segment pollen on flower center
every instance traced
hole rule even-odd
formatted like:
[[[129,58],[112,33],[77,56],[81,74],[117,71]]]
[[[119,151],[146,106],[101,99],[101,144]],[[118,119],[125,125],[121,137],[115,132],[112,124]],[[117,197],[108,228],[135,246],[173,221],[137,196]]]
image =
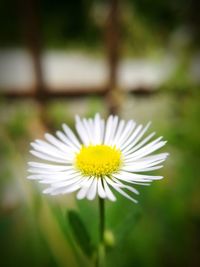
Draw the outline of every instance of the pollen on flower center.
[[[82,146],[81,150],[80,151],[76,156],[75,162],[75,166],[85,175],[91,176],[89,175],[96,176],[109,175],[117,171],[119,168],[122,162],[121,157],[121,151],[113,147],[105,145],[91,145],[87,146]]]

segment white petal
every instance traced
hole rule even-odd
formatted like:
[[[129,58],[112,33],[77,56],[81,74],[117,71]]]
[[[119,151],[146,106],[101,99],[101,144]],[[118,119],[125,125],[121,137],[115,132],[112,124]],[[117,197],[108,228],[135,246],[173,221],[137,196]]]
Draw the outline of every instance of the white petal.
[[[135,147],[132,148],[128,151],[123,151],[123,154],[127,157],[125,158],[133,157],[131,156],[135,155],[136,152],[147,149],[151,147],[152,147],[158,143],[159,143],[162,138],[163,137],[160,137],[156,139],[147,144],[138,150],[136,151]]]
[[[119,187],[120,186],[110,180],[109,178],[105,178],[107,182],[108,183],[117,191],[122,195],[128,199],[134,202],[134,203],[138,203],[138,201],[134,199],[125,192]]]
[[[43,153],[32,150],[31,149],[30,153],[39,158],[42,159],[49,161],[60,163],[65,163],[66,165],[67,161],[68,160],[58,158],[54,156],[53,158],[53,156],[49,156],[44,154]]]
[[[46,174],[51,175],[51,174],[55,176],[56,175],[66,175],[71,173],[75,173],[77,172],[74,168],[70,167],[70,168],[64,171],[58,171],[56,170],[54,171],[50,169],[47,169],[31,167],[29,169],[28,167],[28,172],[33,173]]]
[[[167,141],[161,141],[157,143],[152,145],[151,143],[135,152],[134,153],[129,155],[130,156],[126,156],[126,159],[130,159],[135,160],[139,158],[141,158],[145,156],[150,154],[159,149],[165,145]]]
[[[101,131],[102,133],[101,120],[100,115],[98,113],[95,115],[94,124],[94,130],[95,144],[101,144],[102,142],[102,136]]]
[[[131,147],[132,147],[132,143],[137,136],[141,130],[142,129],[142,125],[138,125],[137,127],[128,139],[123,143],[122,142],[121,148],[123,151],[123,152],[127,150],[125,149],[123,148],[125,147],[131,143]]]
[[[48,184],[52,186],[53,187],[60,187],[58,186],[56,186],[60,183],[66,183],[66,185],[69,184],[73,183],[76,179],[77,181],[79,177],[80,179],[80,176],[76,176],[72,178],[68,178],[70,177],[63,179],[65,178],[61,179],[48,179],[48,177],[43,178],[45,179],[41,179],[40,178],[39,183],[44,184]],[[62,187],[63,187],[65,186],[60,186]]]
[[[86,179],[82,187],[78,193],[77,194],[77,199],[81,199],[85,198],[90,187],[90,186],[92,183],[94,179],[93,177],[88,177],[90,178],[84,178]]]
[[[114,116],[110,115],[107,120],[105,130],[105,134],[103,143],[106,144],[108,144],[108,140],[112,130],[113,118],[113,117]]]
[[[63,158],[69,161],[71,161],[74,157],[75,154],[73,150],[69,147],[65,147],[65,150],[62,151],[56,147],[41,140],[36,140],[36,142],[35,143],[31,143],[31,145],[35,150],[45,154],[48,155],[59,158],[63,159]]]
[[[67,186],[72,185],[72,184],[80,182],[82,179],[82,177],[80,176],[78,176],[76,177],[66,181],[60,182],[58,182],[52,183],[52,187],[55,188],[59,188],[63,187],[63,188]]]
[[[37,140],[34,141],[36,142],[32,142],[31,145],[34,149],[36,147],[37,150],[37,146],[38,147],[43,150],[46,151],[44,150],[48,150],[57,155],[59,155],[63,156],[64,154],[63,152],[58,149],[58,148],[51,144],[43,140],[41,140],[37,139]]]
[[[101,123],[101,143],[103,143],[105,132],[105,122],[102,118]]]
[[[112,176],[112,181],[114,181],[118,186],[119,184],[119,187],[125,188],[134,193],[138,195],[139,193],[139,191],[135,189],[135,188],[122,183],[117,179],[113,177]]]
[[[47,183],[51,184],[56,183],[62,181],[66,181],[72,179],[73,179],[80,176],[80,173],[63,174],[59,174],[60,173],[56,174],[33,174],[28,176],[29,179],[31,179],[39,180],[43,183]]]
[[[55,147],[54,147],[50,145],[49,146],[47,145],[39,144],[39,140],[34,143],[32,141],[31,145],[33,148],[35,150],[42,153],[58,158],[62,158],[61,159],[65,158],[65,153],[62,152]]]
[[[164,159],[164,160],[168,157],[169,153],[161,153],[153,155],[152,155],[138,159],[136,161],[129,159],[127,159],[127,161],[125,156],[124,162],[124,166],[133,166],[131,165],[135,162],[152,162]]]
[[[94,178],[94,179],[87,193],[87,199],[89,200],[93,200],[95,197],[97,193],[97,184],[98,178]]]
[[[138,132],[139,134],[134,135],[134,134],[136,131],[134,132],[132,136],[128,139],[126,143],[122,144],[121,149],[124,151],[122,152],[129,150],[132,146],[133,148],[142,137],[149,127],[151,123],[149,122],[143,129],[141,132],[139,130]],[[136,130],[140,128],[138,126],[138,128]],[[125,147],[126,149],[126,150],[124,149]],[[128,149],[127,147],[128,145]]]
[[[116,133],[111,143],[111,145],[116,145],[118,141],[118,139],[119,139],[121,135],[125,125],[125,121],[123,120],[122,119],[119,123],[118,127],[116,131]]]
[[[132,173],[124,171],[120,171],[119,173],[115,174],[112,175],[117,178],[122,180],[124,179],[137,182],[148,182],[152,180],[158,180],[164,178],[161,176],[157,176],[147,175]]]
[[[58,165],[48,164],[36,162],[28,162],[28,164],[31,168],[32,167],[38,168],[46,170],[59,171],[63,171],[68,170],[73,168],[72,165]]]
[[[64,131],[67,136],[76,147],[79,148],[81,147],[81,145],[77,138],[71,129],[65,124],[62,125]]]
[[[94,140],[93,133],[94,135],[94,130],[91,126],[91,122],[90,124],[89,120],[83,119],[83,124],[84,126],[90,141],[90,144],[94,144]]]
[[[72,185],[67,186],[66,189],[64,189],[62,193],[65,194],[71,193],[78,190],[79,189],[80,189],[83,183],[83,180],[82,180],[80,181],[79,181],[76,183]]]
[[[105,179],[105,176],[103,179],[103,183],[105,192],[108,199],[112,201],[116,201],[116,197],[115,196],[112,192],[107,183]]]
[[[126,155],[130,155],[128,154],[132,153],[137,150],[148,142],[155,134],[155,132],[154,132],[149,135],[139,143],[133,147],[132,148],[132,144],[131,144],[124,149],[123,148],[123,153]]]
[[[77,181],[77,182],[71,185],[64,187],[59,188],[55,188],[51,187],[44,190],[43,193],[47,194],[56,195],[61,194],[65,194],[73,192],[79,189],[81,186],[82,181]]]
[[[46,182],[53,183],[55,183],[61,181],[66,181],[72,179],[73,179],[80,176],[81,174],[78,172],[74,172],[69,173],[66,173],[62,174],[64,173],[59,174],[61,173],[51,175],[49,174],[41,174],[41,179]]]
[[[98,194],[101,198],[105,198],[106,196],[106,194],[102,184],[102,179],[100,178],[98,178],[98,186],[97,184],[98,190]]]
[[[112,144],[112,140],[115,134],[118,122],[118,116],[114,116],[113,118],[112,114],[108,119],[107,121],[105,133],[104,144],[110,145]]]
[[[155,170],[160,169],[164,166],[163,165],[157,165],[159,166],[150,167],[136,170],[138,171],[136,172],[145,172]]]
[[[159,164],[165,160],[165,158],[163,159],[154,160],[150,161],[152,160],[146,161],[133,161],[132,164],[126,165],[125,165],[120,169],[132,172],[137,172],[137,170],[143,169],[147,168],[152,167]]]
[[[67,153],[68,156],[69,152],[72,152],[71,148],[62,142],[52,135],[48,133],[46,133],[45,136],[46,140],[50,142],[50,143],[54,145],[61,151],[65,153]]]
[[[76,152],[80,150],[80,145],[79,147],[67,138],[67,137],[63,132],[59,131],[57,131],[56,134],[60,140],[68,146],[69,146],[72,151]]]
[[[120,146],[128,139],[132,132],[135,127],[136,123],[131,120],[129,121],[128,121],[124,130],[121,135],[116,142],[116,146],[118,147],[122,147]]]
[[[116,178],[117,180],[121,180],[122,182],[126,182],[131,184],[144,185],[150,185],[150,183],[145,183],[148,181],[148,182],[152,182],[152,180],[143,180],[138,182],[139,181],[135,181],[129,178],[128,177],[130,176],[126,175],[128,176],[126,177],[117,176],[113,175],[112,177]]]
[[[88,145],[92,142],[91,141],[83,124],[79,117],[80,116],[76,116],[76,128],[77,132],[80,137],[81,141],[82,139],[83,144]]]

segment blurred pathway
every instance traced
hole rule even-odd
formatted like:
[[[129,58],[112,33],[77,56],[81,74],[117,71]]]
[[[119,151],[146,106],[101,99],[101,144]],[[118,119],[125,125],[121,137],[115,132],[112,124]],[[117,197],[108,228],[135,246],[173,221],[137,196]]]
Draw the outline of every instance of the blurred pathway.
[[[65,90],[75,88],[81,89],[105,86],[108,78],[108,67],[105,60],[102,58],[92,56],[79,52],[48,51],[43,54],[42,61],[42,66],[46,85],[52,90]],[[176,66],[176,61],[173,57],[166,56],[165,58],[159,61],[152,61],[148,59],[126,59],[121,61],[118,74],[119,81],[119,86],[125,90],[133,90],[137,88],[151,89],[155,89],[170,77]],[[17,49],[15,50],[0,50],[0,90],[10,90],[14,88],[17,90],[27,90],[34,86],[35,80],[31,58],[28,52],[24,50]]]

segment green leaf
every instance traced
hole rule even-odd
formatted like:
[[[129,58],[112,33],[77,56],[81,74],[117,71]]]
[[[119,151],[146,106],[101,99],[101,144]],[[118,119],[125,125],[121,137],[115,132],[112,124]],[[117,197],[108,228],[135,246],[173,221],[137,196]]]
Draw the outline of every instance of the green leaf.
[[[71,211],[68,211],[68,217],[69,223],[71,227],[74,237],[77,243],[83,252],[89,257],[91,257],[92,256],[94,251],[94,247],[92,244],[91,239],[87,230],[82,220],[77,212],[73,210],[69,210]]]
[[[125,241],[129,236],[131,232],[140,219],[141,219],[142,215],[140,211],[138,210],[139,211],[129,212],[123,219],[119,225],[114,229],[113,233],[117,240],[117,242],[123,244]]]

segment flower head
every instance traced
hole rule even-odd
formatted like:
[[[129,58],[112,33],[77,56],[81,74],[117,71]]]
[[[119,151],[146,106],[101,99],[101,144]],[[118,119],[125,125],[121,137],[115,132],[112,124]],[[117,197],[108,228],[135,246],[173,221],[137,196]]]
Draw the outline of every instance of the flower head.
[[[107,120],[102,119],[98,113],[93,119],[80,119],[77,115],[76,120],[76,128],[78,136],[77,137],[66,124],[63,124],[63,131],[56,131],[57,138],[47,133],[45,135],[46,141],[40,140],[36,140],[30,145],[34,148],[30,152],[38,158],[47,162],[28,162],[30,167],[28,171],[32,174],[27,177],[30,179],[35,179],[50,186],[42,192],[53,195],[65,194],[78,191],[77,196],[78,199],[86,198],[90,200],[94,199],[96,195],[102,198],[106,198],[112,201],[116,200],[113,189],[130,200],[137,202],[133,197],[128,194],[125,190],[138,194],[138,192],[133,186],[134,184],[149,185],[150,182],[163,178],[162,176],[145,175],[144,172],[155,170],[162,167],[161,163],[167,158],[168,153],[163,153],[151,155],[152,153],[165,145],[166,141],[162,141],[160,137],[152,141],[151,140],[155,133],[148,134],[143,140],[142,137],[146,132],[150,124],[149,122],[145,127],[138,125],[132,120],[126,121],[120,120],[118,116],[109,116]]]

